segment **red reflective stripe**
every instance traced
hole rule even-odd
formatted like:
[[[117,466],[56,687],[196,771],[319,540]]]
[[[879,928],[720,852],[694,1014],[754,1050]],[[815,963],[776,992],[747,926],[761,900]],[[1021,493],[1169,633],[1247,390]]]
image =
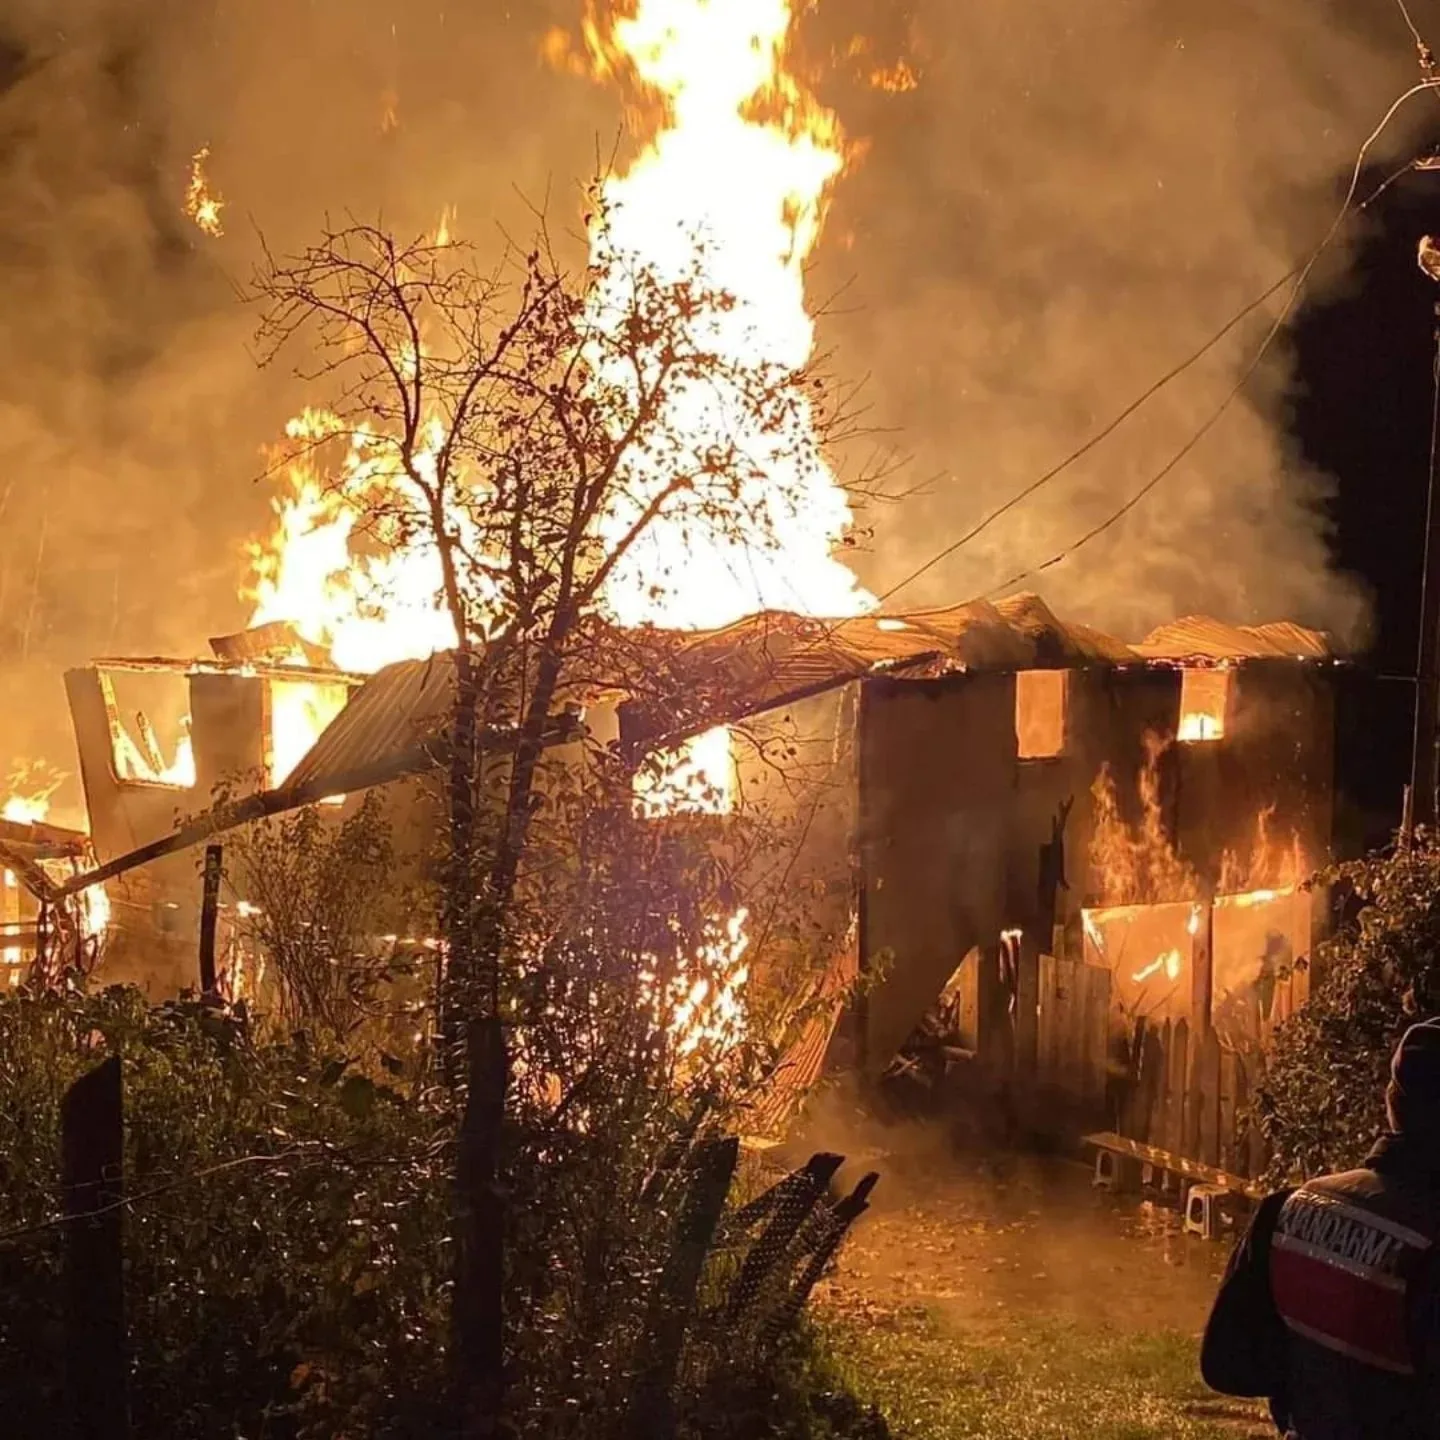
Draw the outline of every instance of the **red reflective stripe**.
[[[1281,1318],[1316,1341],[1357,1358],[1403,1373],[1413,1372],[1413,1359],[1407,1329],[1404,1291],[1382,1286],[1315,1257],[1275,1244],[1271,1256],[1272,1293]]]

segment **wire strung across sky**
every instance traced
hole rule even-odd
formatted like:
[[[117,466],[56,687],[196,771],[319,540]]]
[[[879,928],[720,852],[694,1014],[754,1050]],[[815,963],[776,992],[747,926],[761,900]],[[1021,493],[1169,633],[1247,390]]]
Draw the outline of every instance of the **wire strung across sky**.
[[[1193,366],[1249,316],[1289,283],[1287,299],[1246,368],[1212,413],[1153,476],[1113,512],[1050,559],[1022,571],[984,593],[987,599],[1055,566],[1118,523],[1146,497],[1185,459],[1223,416],[1257,370],[1288,319],[1313,270],[1336,237],[1349,214],[1363,212],[1416,163],[1413,158],[1384,179],[1359,205],[1354,202],[1367,156],[1401,108],[1416,95],[1426,91],[1440,91],[1440,79],[1428,77],[1405,91],[1394,101],[1359,150],[1344,201],[1322,239],[1304,265],[1297,265],[1234,315],[1201,346],[1146,389],[1119,414],[1057,464],[991,512],[957,540],[949,544],[881,595],[882,604],[972,541],[998,519],[1065,472],[1109,436],[1160,391]]]

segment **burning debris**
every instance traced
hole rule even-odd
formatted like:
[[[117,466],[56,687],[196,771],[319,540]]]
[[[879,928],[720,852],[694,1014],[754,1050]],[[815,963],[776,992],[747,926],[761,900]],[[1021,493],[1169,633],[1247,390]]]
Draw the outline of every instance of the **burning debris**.
[[[204,234],[212,238],[218,238],[224,234],[220,216],[226,203],[211,191],[206,170],[211,148],[205,144],[192,158],[184,209],[186,214]]]
[[[0,804],[0,985],[17,986],[31,972],[50,979],[68,967],[87,973],[97,962],[111,923],[110,900],[103,885],[95,884],[63,897],[59,888],[95,868],[95,855],[87,835],[48,823],[51,798],[67,777],[44,764],[21,765],[11,776],[12,791]]]

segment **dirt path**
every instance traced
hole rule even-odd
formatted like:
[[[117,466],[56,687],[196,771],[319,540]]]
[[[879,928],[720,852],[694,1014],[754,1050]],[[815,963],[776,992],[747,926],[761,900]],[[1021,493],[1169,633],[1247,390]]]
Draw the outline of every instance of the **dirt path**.
[[[950,1325],[983,1334],[996,1327],[1009,1331],[1019,1316],[1038,1315],[1143,1331],[1200,1332],[1229,1248],[1181,1234],[1178,1213],[1151,1204],[1117,1199],[1095,1189],[1081,1165],[1017,1156],[985,1164],[931,1163],[919,1174],[902,1162],[896,1174],[882,1157],[874,1163],[885,1172],[874,1209],[856,1231],[843,1258],[842,1276],[881,1303],[927,1302],[941,1310]]]
[[[1081,1165],[1017,1155],[969,1162],[947,1155],[932,1137],[905,1136],[891,1147],[851,1148],[845,1177],[873,1167],[884,1176],[872,1210],[857,1228],[819,1305],[835,1324],[837,1354],[905,1437],[952,1437],[1157,1440],[1235,1440],[1274,1434],[1258,1407],[1213,1397],[1198,1379],[1197,1342],[1230,1246],[1182,1234],[1178,1213],[1095,1190]]]

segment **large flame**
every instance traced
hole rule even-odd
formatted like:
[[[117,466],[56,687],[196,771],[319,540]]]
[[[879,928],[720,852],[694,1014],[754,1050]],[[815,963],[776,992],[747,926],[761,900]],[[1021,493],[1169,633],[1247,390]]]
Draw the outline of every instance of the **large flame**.
[[[664,102],[665,122],[638,159],[605,182],[603,215],[592,234],[592,248],[608,265],[616,292],[593,296],[596,316],[627,314],[627,278],[637,271],[678,283],[701,258],[704,285],[733,302],[693,315],[697,343],[754,373],[799,372],[811,358],[816,334],[806,307],[804,268],[821,232],[830,187],[845,167],[840,123],[785,68],[793,17],[789,0],[639,0],[631,16],[617,20],[606,36],[606,68],[621,60]],[[786,434],[767,435],[725,385],[706,382],[674,390],[662,422],[695,456],[736,442],[761,473],[736,505],[736,514],[764,514],[766,535],[742,525],[714,525],[680,502],[653,524],[614,574],[605,601],[621,623],[696,629],[718,628],[767,607],[829,618],[857,613],[871,603],[849,570],[832,555],[852,524],[847,497],[823,458],[808,410],[792,410]],[[627,477],[627,501],[606,519],[610,534],[625,534],[640,511],[672,478],[633,469]]]
[[[1144,736],[1145,759],[1137,778],[1138,815],[1132,824],[1122,812],[1120,796],[1109,764],[1103,765],[1092,787],[1094,823],[1090,847],[1090,861],[1095,889],[1106,904],[1156,903],[1189,898],[1199,893],[1200,883],[1173,846],[1163,809],[1160,764],[1169,743],[1151,732]]]
[[[1206,886],[1176,848],[1164,813],[1160,765],[1171,743],[1152,733],[1145,734],[1145,759],[1135,782],[1138,812],[1132,821],[1123,813],[1120,795],[1109,765],[1103,765],[1092,788],[1094,824],[1090,845],[1091,889],[1106,905],[1158,904],[1198,897]],[[1294,889],[1310,871],[1299,836],[1292,831],[1287,841],[1274,833],[1275,804],[1257,813],[1253,833],[1223,852],[1218,876],[1213,877],[1218,895],[1250,893],[1272,895]]]
[[[604,184],[603,220],[591,233],[592,252],[611,288],[591,295],[589,317],[600,325],[628,310],[626,285],[641,274],[672,284],[703,265],[703,288],[729,299],[691,317],[696,345],[759,377],[798,376],[813,355],[816,328],[806,306],[805,265],[819,239],[831,188],[846,166],[839,120],[813,98],[786,67],[794,17],[792,0],[638,0],[614,23],[600,19],[593,0],[584,35],[595,74],[629,73],[665,117],[643,151]],[[752,471],[727,518],[675,498],[611,575],[602,605],[620,625],[715,629],[766,608],[830,618],[858,614],[875,603],[835,554],[853,523],[848,498],[824,456],[812,411],[790,406],[783,433],[771,433],[724,384],[692,384],[673,393],[659,424],[695,458],[738,446]],[[383,536],[368,550],[356,545],[357,500],[369,487],[405,482],[378,469],[377,449],[365,435],[345,436],[333,417],[308,413],[291,426],[291,439],[348,438],[349,455],[338,481],[303,461],[290,467],[271,542],[255,551],[252,625],[287,620],[343,668],[363,672],[451,647],[457,638],[441,602],[437,558],[416,532]],[[715,922],[677,993],[662,998],[684,1051],[744,1033],[745,915]],[[640,784],[636,802],[649,814],[728,811],[735,803],[736,773],[729,732],[719,728],[687,746]],[[634,461],[625,475],[625,497],[601,519],[601,540],[618,541],[673,478]]]
[[[288,621],[307,640],[324,649],[339,668],[367,674],[397,661],[423,658],[456,644],[455,630],[441,599],[439,562],[434,547],[417,534],[377,533],[378,545],[361,550],[356,535],[362,497],[377,488],[390,489],[402,483],[388,462],[388,452],[364,434],[345,435],[338,419],[323,412],[307,411],[287,426],[288,438],[300,444],[305,455],[285,469],[285,490],[275,499],[276,527],[267,544],[252,546],[251,625]],[[337,436],[348,442],[340,476],[325,477],[316,463],[316,443]]]

